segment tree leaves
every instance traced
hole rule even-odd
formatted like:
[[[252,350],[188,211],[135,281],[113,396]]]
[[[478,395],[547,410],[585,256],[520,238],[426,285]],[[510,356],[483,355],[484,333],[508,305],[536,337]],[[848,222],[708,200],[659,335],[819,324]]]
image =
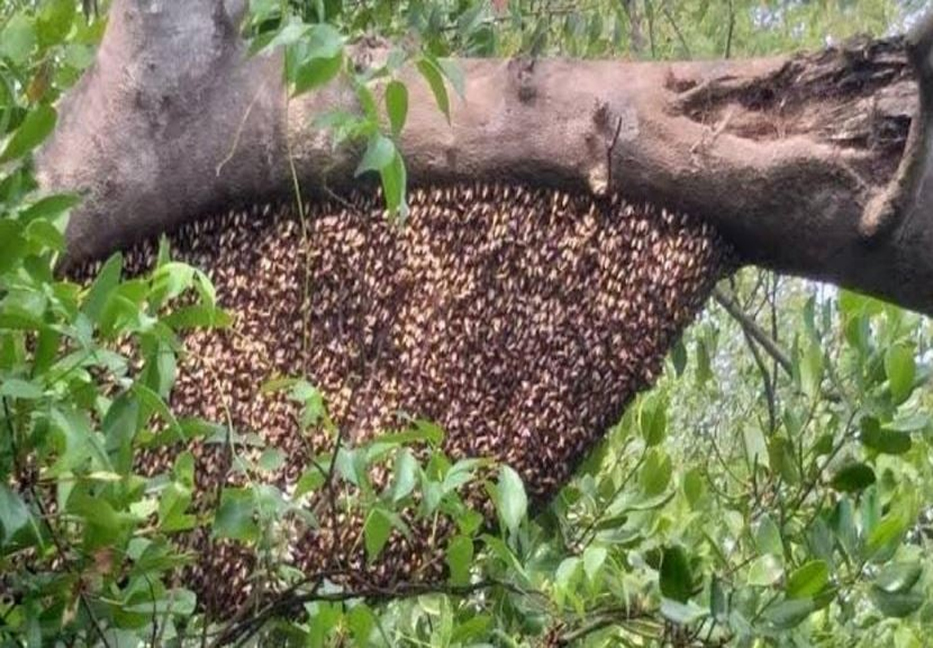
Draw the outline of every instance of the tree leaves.
[[[407,118],[408,110],[408,89],[403,83],[397,80],[392,80],[387,84],[385,93],[386,111],[390,121],[392,133],[394,137],[398,137],[404,127]]]
[[[442,71],[435,60],[426,57],[419,60],[416,65],[423,77],[427,82],[436,100],[438,107],[444,115],[449,123],[450,121],[450,104],[444,80]]]
[[[57,113],[51,106],[40,105],[29,113],[9,140],[0,156],[0,164],[24,156],[41,143],[53,130],[57,121]]]
[[[667,454],[658,448],[652,448],[649,452],[640,473],[639,481],[645,494],[650,497],[658,495],[664,492],[670,482],[673,469],[672,460]]]
[[[889,594],[903,593],[911,589],[919,580],[923,572],[923,566],[918,562],[897,562],[886,566],[880,570],[872,586]]]
[[[747,581],[750,586],[764,587],[772,585],[778,581],[784,574],[784,570],[782,562],[780,558],[772,554],[766,554],[761,556],[752,562],[749,568]]]
[[[377,507],[372,509],[366,519],[363,530],[365,542],[365,547],[367,556],[370,562],[374,561],[379,555],[383,549],[392,531],[393,521],[389,514],[383,508]]]
[[[812,598],[821,592],[827,585],[830,573],[828,564],[821,560],[811,560],[792,572],[788,578],[785,590],[788,599]]]
[[[686,602],[693,593],[693,576],[685,550],[679,546],[664,547],[659,573],[659,584],[662,595],[667,598],[682,603]]]
[[[907,452],[912,448],[912,441],[908,433],[883,428],[878,420],[873,417],[864,417],[861,422],[861,440],[864,445],[878,452],[895,455]]]
[[[220,505],[214,517],[213,532],[216,537],[242,541],[247,543],[256,541],[259,534],[259,528],[257,523],[254,519],[254,497],[250,488],[225,488],[222,493]]]
[[[892,399],[898,405],[908,398],[913,389],[916,370],[914,355],[910,348],[902,344],[895,344],[887,349],[884,359],[884,366]]]
[[[394,144],[391,139],[380,134],[376,134],[369,142],[366,150],[356,171],[356,175],[358,176],[367,171],[376,171],[381,172],[392,163],[396,154],[396,149]]]
[[[470,572],[474,555],[474,547],[472,539],[464,535],[458,535],[451,539],[448,545],[446,555],[446,560],[449,571],[449,580],[452,585],[465,585],[469,580]]]
[[[496,502],[501,522],[511,533],[515,533],[520,525],[522,520],[526,513],[528,502],[523,483],[519,475],[510,467],[505,465],[500,468],[498,482],[496,490]]]
[[[860,492],[876,482],[875,472],[866,464],[857,462],[853,462],[838,470],[832,478],[831,484],[834,489],[841,492],[851,493]]]
[[[1,533],[0,537],[5,543],[10,541],[14,536],[30,522],[31,516],[21,496],[9,488],[6,484],[0,483],[0,529]]]
[[[0,34],[0,56],[9,59],[15,66],[24,64],[32,51],[37,41],[34,20],[22,13],[16,13],[8,21]]]

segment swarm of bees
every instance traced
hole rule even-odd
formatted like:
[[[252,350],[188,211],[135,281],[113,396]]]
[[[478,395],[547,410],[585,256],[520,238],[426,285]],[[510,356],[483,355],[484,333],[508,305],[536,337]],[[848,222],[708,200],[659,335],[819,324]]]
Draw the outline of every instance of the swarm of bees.
[[[392,221],[378,196],[360,195],[318,205],[302,220],[290,205],[257,207],[187,224],[169,236],[174,257],[203,269],[215,284],[219,301],[234,320],[228,329],[188,331],[170,404],[179,415],[200,416],[255,435],[284,452],[284,463],[265,477],[287,492],[315,456],[332,450],[335,436],[323,428],[300,431],[296,405],[280,394],[261,392],[262,383],[276,376],[303,376],[319,388],[345,443],[357,445],[399,425],[399,413],[434,421],[446,431],[444,450],[452,457],[491,457],[518,470],[533,501],[540,504],[556,493],[605,431],[616,422],[634,394],[650,385],[660,372],[664,356],[704,302],[717,280],[731,268],[729,249],[709,225],[686,216],[622,200],[502,184],[474,184],[412,191],[405,225]],[[359,540],[361,520],[325,516],[318,528],[295,531],[282,557],[306,573],[347,565],[382,583],[442,577],[444,569],[436,532],[393,539],[381,560],[368,566]],[[216,610],[245,593],[255,558],[247,548],[228,541],[205,552],[209,529],[197,529],[179,540],[201,557],[185,574],[189,586],[212,599]],[[219,484],[242,482],[220,445],[190,444],[196,460],[196,507],[204,510]],[[142,454],[137,469],[148,476],[169,470],[181,447],[168,446]],[[127,252],[127,272],[140,274],[153,264],[158,244],[151,240]]]

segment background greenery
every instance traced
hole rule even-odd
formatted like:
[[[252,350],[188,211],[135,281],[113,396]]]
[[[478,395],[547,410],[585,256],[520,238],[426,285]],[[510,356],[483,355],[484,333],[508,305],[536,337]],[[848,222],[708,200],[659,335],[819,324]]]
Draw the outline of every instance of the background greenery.
[[[217,435],[218,422],[177,420],[166,405],[182,327],[223,325],[209,281],[195,269],[171,261],[168,249],[151,277],[121,280],[119,255],[106,264],[89,290],[60,280],[51,271],[63,247],[63,226],[76,197],[39,195],[32,174],[31,153],[56,125],[55,99],[88,67],[106,24],[107,3],[5,1],[0,6],[0,626],[2,645],[215,645],[227,640],[259,645],[369,645],[888,646],[928,646],[933,622],[933,466],[931,462],[930,321],[889,305],[840,290],[750,269],[728,281],[671,354],[657,387],[641,396],[550,507],[529,519],[522,483],[506,466],[487,485],[499,512],[500,530],[489,534],[459,498],[457,487],[477,475],[477,461],[450,462],[438,448],[443,432],[425,422],[379,443],[320,458],[360,488],[345,504],[363,514],[366,552],[378,556],[393,530],[407,531],[397,511],[416,502],[420,516],[453,515],[460,532],[447,548],[450,582],[431,591],[415,587],[370,591],[368,599],[321,579],[310,583],[273,561],[277,528],[295,507],[284,493],[263,484],[228,490],[208,516],[191,515],[191,457],[182,453],[170,473],[148,480],[132,473],[133,452],[178,436]],[[404,217],[404,153],[394,145],[407,115],[407,88],[391,77],[405,60],[418,66],[443,112],[454,111],[463,76],[445,57],[531,54],[642,59],[743,56],[824,46],[857,34],[885,35],[900,31],[922,9],[920,0],[666,0],[312,1],[253,0],[244,28],[257,54],[284,47],[286,77],[298,95],[342,75],[356,85],[364,112],[319,116],[336,141],[365,141],[360,170],[380,172],[389,204]],[[253,600],[244,618],[221,624],[206,624],[193,593],[171,580],[171,571],[189,558],[172,549],[171,536],[196,524],[210,524],[214,535],[250,541],[264,557],[259,575],[293,585],[278,609]],[[345,44],[363,36],[383,36],[397,47],[385,69],[353,71],[346,65]],[[304,404],[308,425],[327,415],[319,393],[299,378],[276,386]],[[393,483],[383,492],[369,487],[366,466],[385,458],[393,462]],[[138,371],[114,344],[129,338],[137,347]],[[321,488],[322,476],[309,468],[300,488]],[[185,309],[161,308],[188,291]],[[377,80],[388,84],[384,96],[372,91]],[[421,464],[410,448],[426,446]]]

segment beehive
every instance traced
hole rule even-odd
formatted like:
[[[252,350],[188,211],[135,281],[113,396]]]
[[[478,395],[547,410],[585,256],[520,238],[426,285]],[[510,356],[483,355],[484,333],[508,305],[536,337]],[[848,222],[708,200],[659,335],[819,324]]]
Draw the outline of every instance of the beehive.
[[[275,376],[305,376],[321,389],[346,443],[357,443],[398,425],[398,412],[435,421],[446,430],[445,450],[453,457],[492,457],[517,469],[534,501],[541,503],[555,493],[636,392],[652,383],[670,346],[699,309],[717,279],[728,269],[728,249],[707,224],[659,209],[629,204],[617,197],[604,199],[517,186],[480,184],[411,192],[409,221],[402,227],[386,218],[379,198],[360,196],[317,206],[301,225],[290,206],[257,208],[191,223],[170,236],[174,256],[206,270],[234,323],[228,330],[190,332],[184,339],[187,350],[171,400],[176,413],[230,421],[239,432],[254,432],[286,454],[285,466],[269,477],[287,491],[305,469],[311,456],[327,451],[335,441],[322,430],[299,434],[295,407],[280,395],[260,394],[261,384]],[[282,555],[309,574],[339,563],[380,582],[436,578],[444,572],[442,555],[417,534],[412,542],[394,540],[380,563],[365,566],[358,521],[324,519],[319,530],[301,531]],[[206,553],[207,531],[202,529],[179,539],[201,557],[185,576],[217,611],[241,596],[254,559],[249,550],[228,542]],[[228,469],[222,447],[194,445],[197,491],[211,494]],[[172,446],[142,455],[139,470],[150,476],[169,469],[180,448]],[[156,244],[148,241],[127,254],[129,272],[141,272],[154,261]]]

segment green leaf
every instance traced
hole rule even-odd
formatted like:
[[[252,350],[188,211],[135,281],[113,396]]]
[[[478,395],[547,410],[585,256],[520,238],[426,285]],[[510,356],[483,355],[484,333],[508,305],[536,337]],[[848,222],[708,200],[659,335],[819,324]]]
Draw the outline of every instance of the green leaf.
[[[21,65],[26,62],[36,43],[36,34],[33,20],[22,13],[17,13],[10,18],[0,35],[0,57],[6,57],[15,65]]]
[[[65,247],[65,238],[61,231],[50,221],[43,219],[37,219],[32,222],[26,227],[25,234],[27,239],[52,251],[62,251]]]
[[[353,636],[355,642],[357,646],[364,646],[368,645],[369,638],[376,625],[376,619],[371,609],[365,603],[361,603],[354,606],[347,614],[347,624]]]
[[[860,423],[861,430],[860,439],[864,445],[880,453],[897,455],[908,452],[912,446],[911,437],[906,433],[883,428],[878,420],[874,417],[867,416],[862,419]]]
[[[193,285],[196,270],[190,265],[180,262],[170,261],[158,267],[152,275],[150,301],[157,307],[181,294]]]
[[[26,247],[21,224],[9,219],[0,219],[0,274],[20,264],[22,258],[26,253]],[[3,323],[5,327],[10,325]]]
[[[44,48],[61,43],[69,35],[76,12],[76,3],[71,0],[48,0],[43,6],[42,10],[37,17],[37,33],[40,47]]]
[[[441,427],[431,422],[419,419],[412,422],[413,428],[401,432],[389,433],[381,435],[375,441],[380,444],[407,445],[420,441],[426,441],[433,447],[438,447],[443,441],[445,434]]]
[[[832,487],[836,490],[842,492],[852,493],[861,491],[875,483],[876,479],[874,471],[870,467],[863,463],[852,463],[845,466],[835,473],[831,481]]]
[[[510,467],[505,465],[500,468],[497,489],[497,505],[501,521],[509,531],[513,533],[517,531],[526,513],[528,502],[523,483],[519,475]]]
[[[292,95],[297,96],[327,84],[337,76],[343,68],[344,58],[342,51],[335,56],[328,58],[312,58],[299,66],[294,75]]]
[[[264,450],[260,456],[257,464],[260,469],[266,472],[274,472],[278,470],[284,465],[287,458],[284,451],[276,447],[271,447]]]
[[[663,596],[681,603],[686,602],[691,596],[693,589],[693,578],[688,558],[684,549],[678,546],[671,546],[663,550],[659,579],[660,589]]]
[[[398,137],[404,126],[407,118],[409,97],[407,88],[403,82],[393,80],[388,83],[385,93],[386,110],[390,123],[392,132],[394,136]]]
[[[574,589],[577,583],[580,572],[581,561],[579,557],[575,556],[570,556],[562,561],[555,572],[554,583],[558,591],[558,599],[563,600],[567,593]]]
[[[683,373],[687,364],[687,350],[682,339],[678,339],[671,351],[671,359],[677,376],[680,377]]]
[[[724,619],[728,613],[728,599],[724,590],[721,580],[714,576],[710,586],[710,609],[711,613],[718,622]]]
[[[783,556],[784,552],[784,547],[781,536],[780,530],[769,514],[765,514],[759,521],[755,535],[756,543],[761,553],[769,553],[779,557]]]
[[[160,395],[155,391],[141,382],[137,381],[132,385],[132,391],[137,395],[144,406],[152,412],[156,412],[168,426],[170,430],[180,438],[184,437],[182,430],[174,414]]]
[[[393,502],[399,502],[411,493],[416,485],[418,468],[418,463],[410,449],[406,448],[402,448],[398,453],[395,460],[394,471],[394,476],[391,494]]]
[[[322,58],[327,59],[335,57],[342,52],[344,41],[343,37],[337,29],[332,25],[328,23],[317,23],[310,27],[303,39],[303,45],[307,48],[304,52],[305,56],[309,58]]]
[[[105,262],[96,278],[85,296],[82,309],[85,315],[93,322],[99,323],[110,296],[119,284],[122,271],[123,259],[122,254],[117,252]]]
[[[819,396],[823,373],[823,353],[819,344],[812,343],[805,346],[803,354],[799,361],[799,365],[801,384],[804,393],[811,398],[815,398]]]
[[[780,579],[784,572],[783,566],[781,560],[772,554],[766,554],[761,556],[751,563],[749,570],[747,581],[749,585],[763,587],[772,585]]]
[[[406,199],[406,192],[407,174],[402,156],[396,151],[392,162],[381,170],[381,180],[388,208],[393,212],[397,213],[398,217],[402,223],[407,219],[408,207]]]
[[[222,493],[220,505],[214,517],[213,528],[214,535],[221,538],[227,538],[244,542],[254,542],[259,536],[259,528],[254,519],[255,500],[252,490],[247,488],[225,488]]]
[[[693,508],[695,508],[705,493],[705,482],[702,470],[698,467],[694,467],[685,474],[683,480],[683,491],[689,505]]]
[[[904,618],[915,612],[922,606],[926,599],[922,592],[904,592],[892,593],[876,588],[872,588],[871,595],[871,599],[875,606],[884,616],[892,618]]]
[[[451,635],[450,645],[478,646],[483,644],[478,640],[488,633],[489,629],[493,624],[493,617],[488,614],[480,614],[469,617],[469,619],[457,624]]]
[[[639,420],[643,438],[647,447],[651,447],[659,444],[664,440],[667,424],[666,402],[660,398],[654,398],[648,397],[643,400]]]
[[[887,593],[892,594],[904,593],[911,589],[918,581],[923,571],[923,565],[919,562],[912,562],[910,563],[894,563],[883,567],[873,583],[874,587]]]
[[[113,544],[124,528],[127,516],[118,512],[106,498],[92,495],[84,488],[75,488],[71,492],[66,504],[66,511],[71,514],[84,519],[84,550],[91,550]]]
[[[898,344],[888,348],[884,360],[884,365],[892,398],[897,405],[909,397],[913,389],[916,370],[914,355],[911,349],[904,345]]]
[[[865,556],[877,560],[880,554],[887,556],[894,552],[902,540],[907,531],[907,525],[901,515],[892,513],[887,516],[868,533],[865,548]]]
[[[286,24],[261,48],[260,52],[270,52],[279,47],[287,47],[298,43],[309,33],[311,26],[297,21],[293,21]]]
[[[394,144],[391,139],[381,134],[377,134],[369,140],[367,148],[357,169],[354,175],[358,176],[368,171],[377,171],[381,172],[391,164],[396,154],[396,149]],[[389,197],[387,192],[386,196],[388,201]]]
[[[298,498],[308,493],[314,492],[325,482],[325,474],[320,467],[312,466],[303,473],[297,482],[294,497]]]
[[[456,535],[448,544],[446,555],[446,561],[449,568],[450,574],[449,578],[452,585],[463,585],[469,583],[470,569],[472,564],[474,553],[473,539],[463,535]]]
[[[367,517],[364,527],[364,535],[365,547],[368,559],[371,562],[375,560],[382,551],[391,533],[392,527],[392,518],[382,509],[377,507],[372,509]]]
[[[778,629],[783,630],[788,630],[795,627],[801,623],[818,608],[815,602],[811,599],[796,599],[792,600],[786,600],[768,608],[765,614],[765,618],[774,626]]]
[[[428,84],[434,96],[438,106],[447,119],[450,124],[450,107],[448,94],[446,89],[441,71],[437,64],[428,58],[421,58],[417,63],[417,67]]]
[[[0,481],[0,530],[2,534],[0,538],[7,543],[18,531],[26,526],[30,520],[30,513],[20,495],[14,491],[5,484]]]
[[[648,454],[639,476],[639,482],[645,494],[650,497],[663,493],[670,482],[672,473],[672,460],[661,448],[652,448]]]
[[[32,382],[16,378],[11,378],[3,381],[0,385],[0,396],[16,399],[33,400],[41,398],[44,392],[41,387]]]
[[[458,61],[451,59],[436,59],[435,62],[454,89],[461,98],[465,98],[465,75]]]
[[[40,105],[29,113],[11,137],[0,157],[0,164],[21,157],[40,144],[54,129],[57,119],[57,113],[52,107],[45,105]]]
[[[828,583],[830,571],[827,563],[821,560],[811,560],[792,572],[788,578],[785,590],[788,599],[812,598],[821,592]]]
[[[589,546],[584,550],[583,557],[584,571],[589,582],[594,583],[607,557],[607,548],[598,546]]]
[[[681,625],[688,625],[694,623],[707,616],[708,612],[691,601],[681,602],[667,598],[662,598],[660,610],[662,616],[673,623]]]
[[[106,447],[108,452],[121,454],[126,462],[130,462],[131,444],[137,432],[137,426],[140,409],[138,399],[131,393],[124,393],[115,399],[108,409],[101,426],[106,439]]]
[[[232,323],[232,317],[225,311],[200,304],[188,305],[174,310],[162,318],[162,322],[174,330],[181,330],[203,328],[228,328]]]

